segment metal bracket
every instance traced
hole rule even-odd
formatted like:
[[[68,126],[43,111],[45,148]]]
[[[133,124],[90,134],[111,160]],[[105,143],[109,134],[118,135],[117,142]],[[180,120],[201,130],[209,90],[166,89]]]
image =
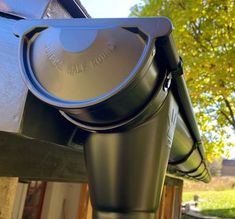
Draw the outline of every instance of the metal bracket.
[[[179,62],[177,68],[172,70],[168,70],[170,71],[168,72],[163,85],[163,89],[164,91],[168,91],[169,87],[170,89],[171,81],[172,79],[180,76],[183,75],[184,71],[183,73],[183,61],[181,57],[179,57]]]
[[[186,156],[183,156],[185,157],[181,159],[176,161],[170,161],[169,164],[171,165],[175,165],[173,166],[185,163],[195,150],[198,149],[198,143],[197,142],[195,143],[194,144],[192,148]]]
[[[170,75],[171,73],[172,78],[175,78],[180,76],[184,74],[183,67],[183,61],[181,57],[179,57],[179,61],[178,65],[176,69],[170,70]]]

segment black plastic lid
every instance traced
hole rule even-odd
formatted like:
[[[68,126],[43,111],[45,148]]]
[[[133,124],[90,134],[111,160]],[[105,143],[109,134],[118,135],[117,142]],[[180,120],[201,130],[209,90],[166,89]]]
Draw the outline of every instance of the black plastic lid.
[[[128,82],[134,75],[130,74],[138,62],[143,52],[145,46],[145,42],[140,36],[120,27],[105,29],[63,28],[58,28],[50,27],[40,32],[37,36],[30,39],[28,49],[29,58],[27,64],[32,70],[36,79],[45,90],[57,97],[64,100],[81,102],[109,95],[116,90]]]
[[[82,124],[93,128],[99,126],[111,127],[122,124],[123,121],[128,121],[142,111],[154,94],[160,98],[156,107],[160,107],[167,93],[160,88],[166,73],[165,68],[161,68],[161,73],[155,61],[155,57],[156,47],[155,42],[158,37],[169,37],[172,29],[172,23],[166,18],[161,17],[159,18],[98,19],[43,20],[21,21],[17,24],[14,31],[16,35],[20,37],[20,43],[19,56],[22,75],[30,91],[41,100],[65,112],[68,116]],[[161,90],[164,94],[157,95]]]

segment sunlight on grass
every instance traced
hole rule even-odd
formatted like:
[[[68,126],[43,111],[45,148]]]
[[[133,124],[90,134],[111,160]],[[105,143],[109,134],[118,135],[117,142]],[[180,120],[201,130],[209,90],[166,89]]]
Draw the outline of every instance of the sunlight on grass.
[[[198,195],[201,202],[199,204],[199,208],[201,209],[201,213],[205,215],[218,216],[218,217],[231,218],[235,218],[235,190],[226,190],[222,191],[203,191],[185,192],[183,195],[183,202],[185,202],[192,201],[194,195]]]

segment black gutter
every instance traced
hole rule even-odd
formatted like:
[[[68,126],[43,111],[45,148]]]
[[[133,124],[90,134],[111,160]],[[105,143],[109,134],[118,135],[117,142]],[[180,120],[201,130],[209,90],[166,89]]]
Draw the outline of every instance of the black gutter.
[[[181,114],[195,142],[194,146],[199,152],[205,166],[208,170],[208,165],[206,160],[205,153],[199,131],[195,116],[193,112],[193,107],[190,99],[185,80],[183,74],[183,70],[182,61],[176,49],[172,36],[167,37],[163,37],[158,39],[156,43],[158,47],[161,47],[165,57],[168,62],[167,64],[169,69],[169,74],[172,79],[172,86],[173,94],[177,101],[179,108]],[[209,171],[207,171],[210,179],[211,177]]]

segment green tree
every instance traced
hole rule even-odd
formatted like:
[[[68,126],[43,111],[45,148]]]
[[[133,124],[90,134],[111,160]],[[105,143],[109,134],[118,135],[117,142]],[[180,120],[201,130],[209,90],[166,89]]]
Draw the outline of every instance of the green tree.
[[[183,58],[184,62],[185,76],[200,128],[202,132],[202,136],[209,159],[224,152],[224,146],[234,146],[235,142],[228,142],[229,135],[235,134],[235,0],[203,0],[199,1],[187,0],[143,0],[132,8],[131,16],[168,16],[173,22],[175,29],[173,34],[180,54]]]

